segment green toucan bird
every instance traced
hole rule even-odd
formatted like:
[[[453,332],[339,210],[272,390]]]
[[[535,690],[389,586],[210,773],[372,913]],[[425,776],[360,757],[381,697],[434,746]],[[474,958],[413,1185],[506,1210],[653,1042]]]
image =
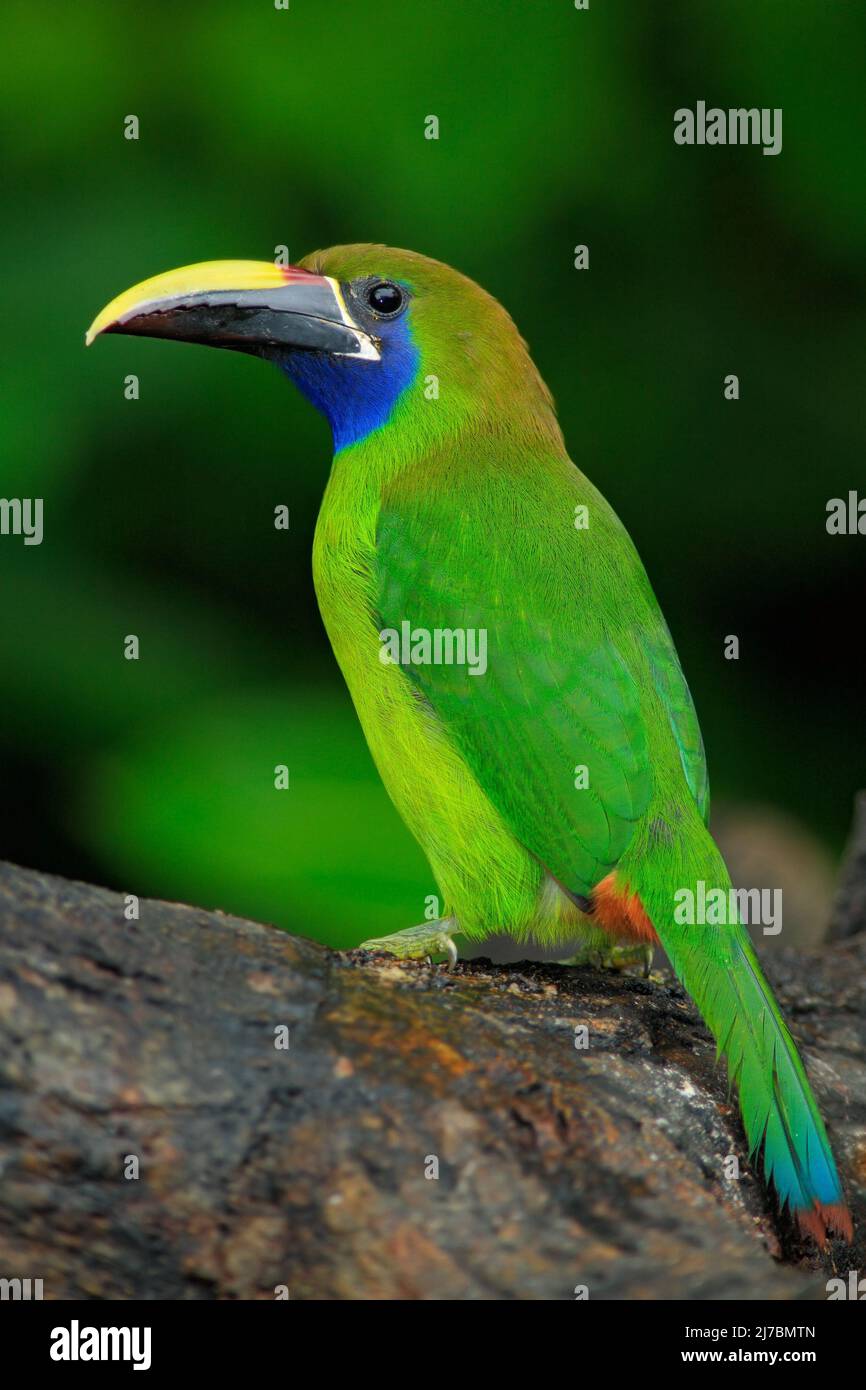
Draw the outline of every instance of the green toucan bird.
[[[478,941],[498,931],[550,945],[579,937],[586,943],[582,958],[624,963],[660,943],[713,1033],[736,1082],[751,1153],[763,1145],[765,1173],[804,1228],[823,1244],[829,1229],[851,1240],[852,1225],[823,1123],[801,1061],[738,915],[726,867],[707,828],[709,794],[701,731],[676,651],[635,547],[608,503],[568,457],[548,391],[511,319],[498,302],[454,269],[420,255],[376,245],[349,245],[311,254],[298,267],[235,260],[194,265],[144,281],[111,302],[94,321],[86,340],[105,332],[177,339],[248,352],[277,363],[331,423],[335,454],[314,540],[314,577],[322,616],[377,766],[397,808],[426,853],[445,904],[442,919],[366,944],[406,958],[455,952],[454,935]],[[696,921],[687,903],[715,905]]]

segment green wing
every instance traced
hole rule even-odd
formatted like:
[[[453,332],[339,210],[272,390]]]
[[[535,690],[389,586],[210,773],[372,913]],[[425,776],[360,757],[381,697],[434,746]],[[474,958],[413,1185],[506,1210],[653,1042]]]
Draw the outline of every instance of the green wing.
[[[688,784],[697,802],[706,801],[706,772],[697,718],[666,626],[627,533],[601,497],[575,468],[557,465],[522,487],[495,467],[455,494],[442,488],[404,489],[388,499],[380,515],[377,537],[378,619],[382,628],[476,634],[476,675],[469,664],[410,664],[405,673],[426,698],[513,834],[573,893],[585,895],[618,863],[654,793],[653,711],[674,736]],[[590,528],[575,530],[574,505],[590,499]],[[481,669],[482,632],[486,634],[486,670]],[[588,770],[588,787],[578,786],[582,766]]]

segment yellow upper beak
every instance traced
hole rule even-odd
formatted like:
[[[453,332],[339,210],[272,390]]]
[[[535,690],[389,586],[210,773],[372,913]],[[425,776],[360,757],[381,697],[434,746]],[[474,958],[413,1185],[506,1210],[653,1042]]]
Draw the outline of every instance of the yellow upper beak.
[[[95,318],[86,333],[85,343],[88,347],[97,336],[109,328],[144,314],[164,300],[176,301],[213,291],[233,291],[256,290],[282,287],[288,282],[285,270],[274,263],[248,260],[219,260],[194,264],[169,271],[142,281],[112,299]]]

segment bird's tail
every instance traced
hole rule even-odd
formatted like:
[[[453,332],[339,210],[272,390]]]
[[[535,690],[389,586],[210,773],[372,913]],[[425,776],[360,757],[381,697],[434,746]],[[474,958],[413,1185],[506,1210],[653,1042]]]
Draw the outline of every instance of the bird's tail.
[[[683,826],[664,826],[651,851],[634,860],[634,874],[624,860],[616,877],[624,892],[636,892],[680,980],[694,1000],[717,1041],[717,1057],[725,1053],[731,1082],[736,1082],[751,1158],[763,1143],[764,1171],[778,1192],[782,1205],[789,1205],[802,1228],[824,1246],[828,1229],[852,1241],[853,1227],[825,1128],[795,1045],[739,917],[727,870],[714,842],[701,822],[689,823],[687,842],[683,841]],[[714,909],[695,913],[715,920],[689,923],[689,906],[709,903]],[[713,889],[722,889],[722,896],[708,897]]]

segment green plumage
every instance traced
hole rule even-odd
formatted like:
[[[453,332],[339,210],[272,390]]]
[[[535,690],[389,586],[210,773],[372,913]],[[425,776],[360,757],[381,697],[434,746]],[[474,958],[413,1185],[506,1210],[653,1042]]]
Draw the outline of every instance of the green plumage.
[[[738,1087],[750,1147],[764,1146],[766,1174],[817,1235],[824,1234],[820,1211],[843,1201],[829,1144],[800,1060],[742,926],[678,926],[673,912],[677,889],[730,886],[726,869],[706,828],[708,787],[700,728],[672,641],[630,537],[601,495],[567,457],[549,397],[517,333],[501,307],[465,278],[431,261],[382,248],[347,247],[312,257],[305,264],[345,281],[372,271],[411,288],[410,329],[421,354],[417,379],[399,398],[388,424],[336,455],[315,538],[314,570],[323,616],[380,772],[399,810],[427,853],[455,929],[477,940],[497,930],[551,944],[579,933],[598,940],[600,927],[580,909],[607,875],[639,898],[681,979],[713,1031]],[[407,622],[416,630],[486,630],[487,668],[483,676],[457,664],[382,665],[379,633]],[[847,1230],[847,1215],[841,1207],[826,1218]],[[589,787],[576,789],[575,772],[587,767]],[[438,381],[438,399],[424,393],[431,376]]]
[[[549,394],[504,308],[472,282],[437,261],[379,246],[347,246],[312,255],[298,268],[240,261],[197,264],[147,280],[106,305],[87,335],[125,331],[240,347],[276,361],[331,421],[337,449],[314,539],[314,578],[323,618],[385,786],[428,857],[443,899],[442,921],[379,942],[401,955],[453,948],[453,933],[479,940],[499,930],[552,945],[581,935],[595,948],[614,939],[661,942],[724,1052],[737,1085],[751,1151],[763,1144],[765,1169],[782,1199],[820,1241],[829,1227],[851,1236],[851,1225],[829,1144],[801,1062],[737,915],[692,924],[678,911],[681,894],[729,890],[729,875],[707,828],[708,784],[700,728],[672,640],[630,537],[605,500],[567,455]],[[386,636],[405,629],[427,638],[393,663]],[[472,663],[454,642],[458,635],[484,637],[486,659]]]

